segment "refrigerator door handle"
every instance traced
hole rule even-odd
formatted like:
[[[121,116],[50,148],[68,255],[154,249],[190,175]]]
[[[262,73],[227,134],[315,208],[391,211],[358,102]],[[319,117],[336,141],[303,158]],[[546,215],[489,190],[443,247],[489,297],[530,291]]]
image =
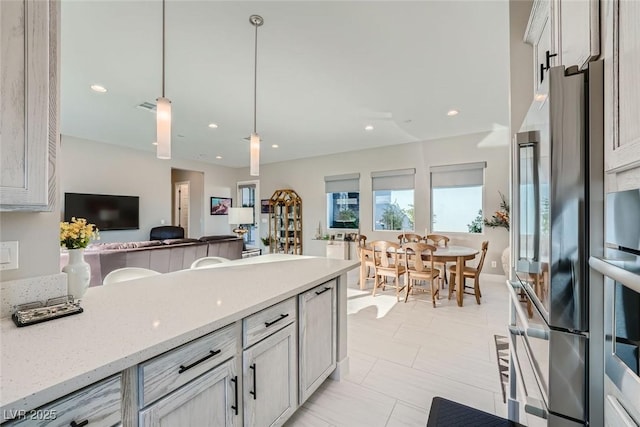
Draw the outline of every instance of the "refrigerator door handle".
[[[640,293],[640,275],[634,274],[629,271],[613,265],[595,257],[590,257],[589,264],[593,269],[604,276],[609,277],[634,291]]]
[[[549,331],[541,328],[532,327],[527,320],[527,316],[521,306],[518,302],[518,298],[516,292],[516,288],[522,289],[518,285],[511,281],[510,284],[509,289],[513,303],[512,304],[524,328],[518,328],[510,325],[509,330],[516,335],[523,335],[544,340],[549,342]]]

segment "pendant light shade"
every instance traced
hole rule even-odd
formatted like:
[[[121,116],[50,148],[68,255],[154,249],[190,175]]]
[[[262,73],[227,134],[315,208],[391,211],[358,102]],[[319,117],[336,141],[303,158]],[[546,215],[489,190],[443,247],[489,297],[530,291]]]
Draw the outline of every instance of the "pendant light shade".
[[[157,159],[171,159],[171,101],[165,97],[165,0],[162,3],[162,96],[157,99],[156,109],[157,135]]]
[[[258,15],[250,15],[250,22],[255,28],[255,38],[254,61],[254,110],[253,131],[250,137],[250,176],[259,176],[260,138],[256,129],[257,103],[257,55],[258,27],[263,25],[264,19]]]
[[[259,165],[260,143],[260,138],[258,134],[252,133],[250,137],[250,176],[259,176]]]
[[[157,99],[157,146],[157,159],[171,159],[171,102],[168,98],[161,97]]]

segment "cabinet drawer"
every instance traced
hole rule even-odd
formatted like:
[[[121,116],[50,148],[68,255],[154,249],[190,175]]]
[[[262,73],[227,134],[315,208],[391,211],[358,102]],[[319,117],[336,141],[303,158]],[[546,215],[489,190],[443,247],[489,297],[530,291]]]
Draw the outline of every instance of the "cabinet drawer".
[[[274,332],[278,331],[285,326],[296,320],[296,301],[294,297],[274,305],[244,319],[243,320],[243,348],[246,348],[258,342]]]
[[[205,372],[237,354],[239,347],[239,323],[230,325],[161,355],[139,365],[139,371],[141,388],[140,399],[140,406],[143,407],[183,385]]]
[[[121,379],[119,375],[80,390],[36,410],[27,411],[19,415],[21,420],[5,424],[11,426],[47,426],[52,427],[72,425],[72,421],[77,425],[87,425],[101,427],[109,427],[121,423]]]

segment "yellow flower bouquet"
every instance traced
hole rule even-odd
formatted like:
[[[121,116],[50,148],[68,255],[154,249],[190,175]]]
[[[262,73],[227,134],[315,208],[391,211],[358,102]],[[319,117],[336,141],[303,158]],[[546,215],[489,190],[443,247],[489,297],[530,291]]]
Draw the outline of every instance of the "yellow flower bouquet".
[[[99,240],[99,231],[94,224],[87,223],[86,219],[73,217],[70,222],[60,222],[60,245],[68,249],[75,249],[86,248],[91,239]]]

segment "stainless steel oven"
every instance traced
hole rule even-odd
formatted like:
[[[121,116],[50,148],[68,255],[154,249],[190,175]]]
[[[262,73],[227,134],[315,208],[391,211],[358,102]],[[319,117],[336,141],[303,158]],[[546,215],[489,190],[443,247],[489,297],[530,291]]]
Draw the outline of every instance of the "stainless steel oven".
[[[640,189],[607,194],[606,200],[605,219],[605,258],[590,258],[590,267],[604,277],[604,350],[605,426],[640,426]]]

